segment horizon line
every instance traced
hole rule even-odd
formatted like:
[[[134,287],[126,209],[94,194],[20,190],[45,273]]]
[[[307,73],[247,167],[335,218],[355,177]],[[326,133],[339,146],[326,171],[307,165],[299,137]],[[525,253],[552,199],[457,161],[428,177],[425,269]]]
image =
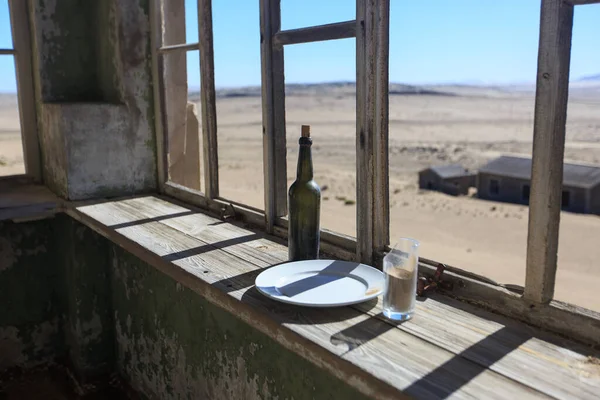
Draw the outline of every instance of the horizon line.
[[[496,82],[466,81],[456,81],[417,83],[394,82],[390,81],[388,85],[402,85],[415,87],[424,86],[462,86],[485,87],[502,87],[535,85],[537,81],[505,82],[506,83]],[[285,83],[286,86],[291,85],[321,85],[344,84],[355,84],[355,81],[339,80],[335,81],[294,82]],[[583,76],[569,81],[569,83],[575,83],[600,81],[600,74]],[[224,90],[248,88],[261,88],[261,83],[256,84],[252,84],[232,86],[222,86],[216,87],[216,90]],[[0,90],[0,95],[18,94],[17,91],[10,91]],[[188,86],[188,91],[199,91],[200,85]]]

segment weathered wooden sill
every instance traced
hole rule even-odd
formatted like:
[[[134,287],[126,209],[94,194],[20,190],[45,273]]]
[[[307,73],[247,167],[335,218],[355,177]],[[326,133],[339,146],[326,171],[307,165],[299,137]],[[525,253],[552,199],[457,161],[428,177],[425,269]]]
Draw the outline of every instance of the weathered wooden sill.
[[[63,207],[63,201],[55,195],[45,186],[33,183],[31,178],[23,176],[0,177],[0,221],[7,220],[19,221],[39,219],[48,217],[60,212]]]
[[[373,398],[403,398],[407,395],[419,398],[596,398],[600,387],[600,368],[597,363],[598,353],[589,348],[442,295],[433,295],[419,303],[415,319],[402,324],[393,324],[381,317],[381,303],[375,301],[355,306],[332,309],[306,309],[276,303],[262,296],[253,286],[254,279],[262,269],[287,260],[287,248],[259,232],[220,220],[154,196],[146,196],[69,208],[65,212],[138,257],[269,336],[276,341]]]

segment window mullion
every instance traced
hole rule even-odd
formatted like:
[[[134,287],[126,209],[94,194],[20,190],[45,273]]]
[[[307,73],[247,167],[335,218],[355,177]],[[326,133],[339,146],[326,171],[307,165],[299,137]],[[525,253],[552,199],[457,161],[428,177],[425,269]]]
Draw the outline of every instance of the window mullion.
[[[280,30],[280,0],[260,0],[261,59],[261,75],[263,123],[263,160],[266,230],[271,233],[278,217],[287,215],[287,185],[285,107],[284,56],[283,45],[273,45],[273,38]]]
[[[564,151],[572,28],[573,24],[573,6],[561,0],[542,0],[536,91],[530,199],[526,272],[525,299],[540,303],[547,303],[553,298],[557,263],[559,224],[561,206]]]
[[[212,25],[212,0],[198,0],[199,55],[200,63],[200,82],[201,104],[204,166],[204,193],[210,200],[219,196],[218,155],[217,134],[216,95],[215,89],[214,68],[213,26]]]
[[[366,263],[371,263],[373,259],[374,213],[375,171],[374,147],[375,125],[376,78],[377,53],[376,49],[377,39],[376,6],[369,0],[357,0],[356,25],[356,75],[356,166],[357,228],[357,260]]]
[[[9,0],[10,13],[16,69],[17,88],[22,136],[26,174],[38,182],[42,181],[41,161],[37,131],[37,115],[35,105],[33,78],[30,23],[28,17],[28,2],[20,0]]]
[[[376,87],[374,121],[374,165],[373,220],[373,250],[377,252],[383,251],[390,241],[389,218],[390,214],[389,207],[389,139],[389,15],[390,5],[389,0],[379,0],[376,7],[376,27],[375,32],[377,44],[377,49],[375,71],[375,81]]]

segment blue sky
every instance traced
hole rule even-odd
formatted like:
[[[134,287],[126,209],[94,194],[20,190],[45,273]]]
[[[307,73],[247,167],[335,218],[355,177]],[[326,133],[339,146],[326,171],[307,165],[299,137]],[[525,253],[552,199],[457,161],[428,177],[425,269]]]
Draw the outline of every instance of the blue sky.
[[[494,84],[531,82],[535,81],[540,0],[391,0],[390,43],[390,81],[416,84],[425,83],[477,83]],[[230,87],[260,84],[259,9],[257,0],[213,0],[216,77],[216,87]],[[335,41],[285,46],[285,71],[287,83],[340,81],[355,81],[355,47],[354,38]],[[572,79],[600,73],[600,53],[593,41],[600,36],[600,5],[576,7],[571,72]],[[347,20],[355,18],[354,0],[282,0],[282,30]],[[11,56],[0,56],[0,92],[14,91],[15,86],[13,61]],[[11,47],[7,0],[0,0],[0,48]],[[196,0],[186,0],[187,14],[186,29],[188,42],[197,41],[197,17]],[[199,86],[198,53],[188,53],[188,78],[190,87]]]

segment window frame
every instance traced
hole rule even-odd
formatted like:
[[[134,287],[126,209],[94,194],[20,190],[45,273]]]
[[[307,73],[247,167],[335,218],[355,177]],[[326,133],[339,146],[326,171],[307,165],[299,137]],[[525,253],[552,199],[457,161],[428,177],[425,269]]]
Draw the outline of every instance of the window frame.
[[[218,181],[217,135],[214,80],[214,65],[212,27],[212,0],[198,0],[199,42],[163,46],[164,21],[162,15],[163,0],[151,0],[151,18],[155,119],[157,141],[159,188],[161,192],[209,210],[221,216],[235,215],[263,228],[268,232],[287,239],[287,203],[285,113],[285,84],[283,80],[283,50],[286,45],[357,37],[357,160],[364,160],[357,164],[357,193],[369,207],[365,209],[357,207],[357,238],[321,228],[321,247],[326,253],[346,259],[372,262],[374,251],[384,251],[389,244],[389,209],[387,167],[387,140],[389,0],[379,1],[376,5],[366,0],[356,0],[357,20],[286,30],[280,30],[280,0],[260,0],[261,54],[261,70],[263,113],[263,155],[265,210],[260,210],[219,196]],[[200,50],[200,61],[202,117],[202,133],[204,146],[204,190],[198,191],[180,185],[169,180],[164,112],[165,103],[162,55],[175,51]],[[375,168],[386,172],[375,174]],[[374,213],[374,207],[378,207],[379,213]],[[378,59],[373,63],[366,60]],[[374,229],[373,223],[381,228]]]
[[[30,178],[33,182],[42,183],[42,175],[40,151],[38,133],[36,104],[35,100],[33,66],[31,24],[29,17],[29,2],[20,0],[8,0],[8,5],[13,46],[9,49],[0,49],[0,55],[12,55],[14,60],[21,136],[25,169],[25,174],[7,176],[2,179],[19,178],[23,176]]]
[[[235,217],[262,228],[268,233],[287,238],[286,197],[285,101],[283,75],[283,51],[284,45],[356,37],[357,51],[357,119],[356,123],[357,179],[357,234],[355,238],[322,229],[321,246],[323,251],[337,257],[369,263],[381,267],[382,258],[389,249],[388,97],[389,29],[389,0],[376,1],[356,0],[357,11],[356,20],[284,31],[280,31],[280,0],[260,0],[262,94],[263,108],[263,154],[265,210],[260,210],[222,198],[218,194],[217,140],[214,83],[211,0],[198,0],[200,30],[198,43],[161,47],[159,4],[163,0],[152,0],[155,97],[159,161],[159,185],[161,192],[198,206],[222,217]],[[489,279],[449,266],[450,280],[458,278],[459,286],[455,291],[463,298],[485,303],[494,302],[496,309],[511,308],[520,315],[528,313],[532,304],[548,307],[550,315],[563,312],[552,305],[557,264],[558,238],[562,183],[571,40],[574,6],[596,3],[600,0],[541,0],[540,23],[533,137],[532,170],[530,188],[525,287],[522,294],[516,294],[496,285],[490,285]],[[205,192],[196,191],[168,181],[161,108],[164,102],[160,79],[160,57],[163,52],[200,49],[202,128],[205,153],[205,178],[208,188]],[[420,270],[427,275],[434,275],[438,261],[420,259]],[[597,318],[579,311],[574,307],[566,312],[574,318]],[[207,149],[215,154],[213,159],[206,159]],[[470,279],[470,285],[464,286],[465,279]]]

